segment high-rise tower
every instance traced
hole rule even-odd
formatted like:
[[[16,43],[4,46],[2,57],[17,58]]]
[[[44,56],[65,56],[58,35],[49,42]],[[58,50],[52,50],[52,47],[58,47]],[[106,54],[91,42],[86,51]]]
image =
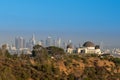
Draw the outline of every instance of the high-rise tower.
[[[31,41],[32,45],[35,45],[36,43],[35,39],[35,35],[33,33]]]
[[[52,46],[52,38],[50,37],[49,36],[46,40],[46,44],[47,48],[48,46]]]
[[[61,47],[61,38],[58,38],[57,41],[57,47]]]
[[[22,38],[24,37],[16,37],[15,40],[15,45],[16,49],[26,48],[25,47],[25,43],[26,45],[25,41],[26,40]]]

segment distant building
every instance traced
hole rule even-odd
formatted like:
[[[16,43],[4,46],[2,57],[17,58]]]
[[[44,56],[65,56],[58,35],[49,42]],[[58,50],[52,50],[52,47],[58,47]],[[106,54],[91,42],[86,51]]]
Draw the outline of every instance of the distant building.
[[[9,49],[10,50],[16,50],[16,47],[13,45],[11,45]]]
[[[67,43],[63,42],[62,47],[66,52],[66,49]]]
[[[22,38],[24,37],[16,37],[15,40],[15,45],[16,49],[19,49],[27,47],[26,46],[25,39]]]
[[[53,46],[57,46],[57,40],[54,39],[53,42]]]
[[[40,41],[37,42],[38,45],[42,45],[42,42]]]
[[[61,47],[61,38],[58,38],[56,42],[56,46],[59,47]]]
[[[83,45],[83,47],[81,47],[77,48],[76,52],[79,53],[90,53],[91,54],[92,53],[101,54],[100,46],[99,45],[95,45],[95,44],[89,41],[85,42]]]
[[[67,47],[67,48],[66,52],[71,54],[71,52],[72,54],[74,50],[72,44],[68,44]]]
[[[42,40],[40,41],[42,46],[45,46],[45,44],[44,40]]]
[[[31,40],[31,44],[34,45],[36,44],[35,36],[34,33]]]
[[[37,44],[43,46],[44,48],[45,45],[43,40],[41,40],[37,42]]]
[[[50,37],[49,36],[46,40],[46,47],[51,46],[52,46],[52,38]]]
[[[30,38],[29,43],[28,41],[26,45],[27,47],[28,48],[31,50],[32,50],[34,45],[36,44],[35,35],[33,33],[31,40]]]
[[[30,49],[26,48],[22,49],[17,50],[19,49],[15,50],[17,49],[12,49],[8,50],[10,54],[14,55],[12,54],[19,54],[17,55],[24,54],[32,54]]]

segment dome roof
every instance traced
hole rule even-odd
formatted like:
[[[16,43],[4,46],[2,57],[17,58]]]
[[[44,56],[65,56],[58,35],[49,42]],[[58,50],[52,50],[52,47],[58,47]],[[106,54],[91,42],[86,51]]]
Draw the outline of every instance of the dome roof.
[[[89,41],[88,41],[84,43],[83,46],[84,47],[95,47],[94,43],[93,43]]]
[[[68,48],[72,48],[72,44],[68,44],[67,47]]]
[[[97,45],[96,44],[95,49],[100,49],[100,47],[101,46]]]

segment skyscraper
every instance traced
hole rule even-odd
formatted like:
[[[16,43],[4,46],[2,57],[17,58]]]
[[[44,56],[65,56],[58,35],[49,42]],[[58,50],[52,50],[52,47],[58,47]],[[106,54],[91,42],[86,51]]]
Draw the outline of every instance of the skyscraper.
[[[15,46],[17,50],[19,47],[19,41],[17,36],[15,39]]]
[[[67,44],[66,42],[63,42],[62,47],[65,51],[66,50]]]
[[[41,45],[44,46],[45,46],[44,40],[41,40]]]
[[[51,46],[52,46],[52,38],[51,37],[47,37],[46,42],[46,47]]]
[[[57,41],[57,47],[61,47],[61,38],[58,38]]]
[[[35,35],[33,34],[31,41],[31,42],[34,46],[36,44]]]
[[[36,44],[35,35],[33,33],[32,37],[27,44],[27,49],[28,47],[31,51],[32,50],[34,45]]]
[[[53,46],[57,46],[57,42],[54,38],[53,42]]]
[[[16,49],[17,49],[25,48],[26,44],[25,46],[26,42],[25,44],[25,39],[22,38],[24,37],[16,37],[15,40],[15,45]]]
[[[70,40],[68,40],[68,44],[71,44],[73,42]]]

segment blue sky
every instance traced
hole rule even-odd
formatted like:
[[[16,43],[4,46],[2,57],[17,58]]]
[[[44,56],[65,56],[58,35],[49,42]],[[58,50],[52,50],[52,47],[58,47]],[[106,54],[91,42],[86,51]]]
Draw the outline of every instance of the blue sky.
[[[3,34],[7,36],[6,37],[10,36],[23,35],[29,33],[27,34],[31,34],[34,32],[37,34],[42,35],[40,36],[51,35],[60,36],[64,38],[70,39],[70,38],[77,42],[77,41],[92,40],[97,42],[102,41],[103,41],[107,44],[113,44],[118,46],[118,44],[117,44],[120,40],[120,0],[0,0],[0,28],[1,37]]]

